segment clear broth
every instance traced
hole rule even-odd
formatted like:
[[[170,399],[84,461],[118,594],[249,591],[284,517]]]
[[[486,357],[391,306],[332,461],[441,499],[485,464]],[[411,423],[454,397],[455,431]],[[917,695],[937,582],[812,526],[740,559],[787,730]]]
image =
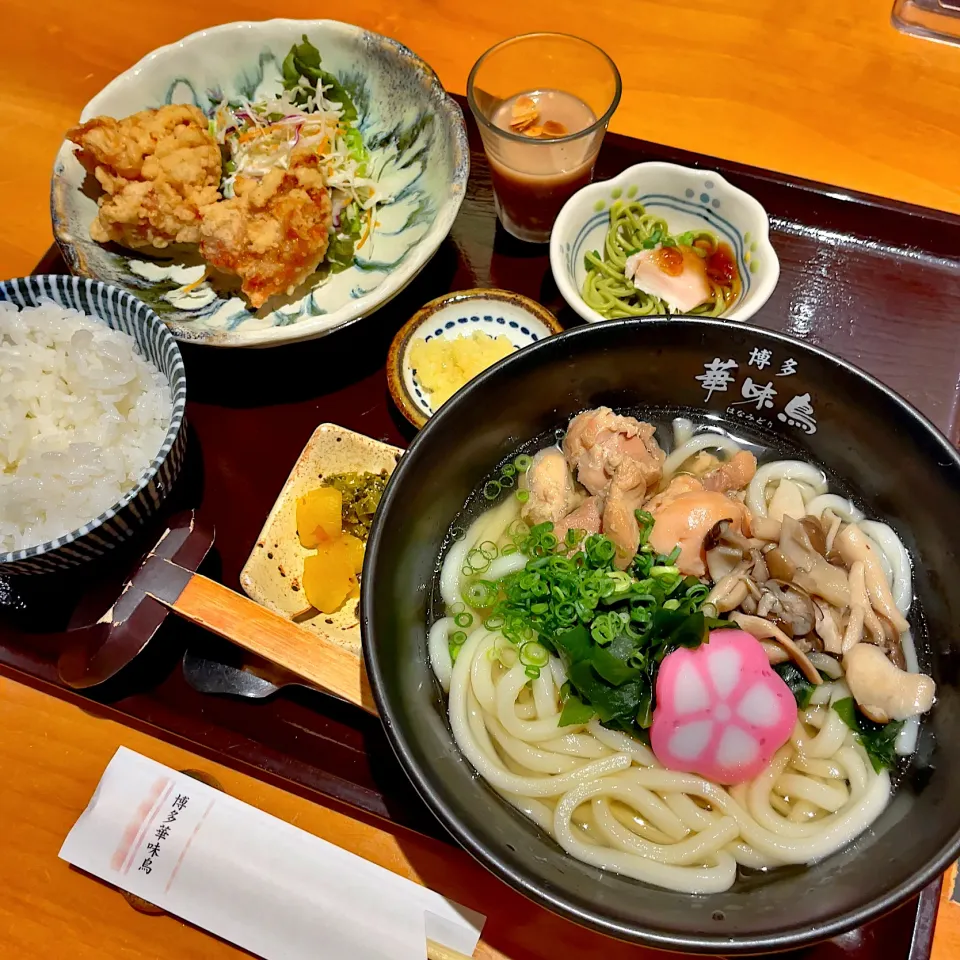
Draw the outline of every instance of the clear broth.
[[[812,459],[804,449],[786,439],[738,422],[732,423],[719,416],[704,417],[701,409],[673,407],[617,407],[617,413],[634,416],[656,426],[656,440],[668,456],[673,448],[673,419],[683,416],[692,422],[694,435],[708,429],[727,436],[755,454],[759,464],[779,459],[798,459],[813,463],[825,472],[831,492],[851,500],[869,518],[883,520],[869,506],[852,486],[821,463]],[[567,430],[565,423],[520,445],[490,469],[481,479],[450,526],[438,559],[428,603],[428,627],[444,615],[444,604],[439,591],[439,574],[442,560],[450,546],[457,538],[457,531],[464,531],[481,514],[515,492],[511,489],[492,502],[483,496],[484,483],[501,475],[501,467],[521,454],[531,455],[562,440]],[[916,793],[922,790],[932,771],[932,757],[935,745],[929,725],[921,722],[917,747],[912,755],[898,758],[896,767],[891,770],[892,797],[902,785]],[[928,632],[916,595],[908,616],[921,671],[929,672],[930,664]],[[755,888],[791,872],[804,871],[806,866],[788,865],[771,870],[754,870],[738,866],[738,880],[734,889],[741,891]],[[438,681],[436,687],[439,705],[446,703]],[[865,832],[852,843],[861,842]]]

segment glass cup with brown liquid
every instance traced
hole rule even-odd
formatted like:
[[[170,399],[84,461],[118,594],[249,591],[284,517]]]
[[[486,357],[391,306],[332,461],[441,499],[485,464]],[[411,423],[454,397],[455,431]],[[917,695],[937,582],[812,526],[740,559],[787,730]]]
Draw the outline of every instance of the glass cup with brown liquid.
[[[468,102],[479,126],[490,168],[498,217],[509,234],[526,241],[546,242],[558,213],[568,198],[592,179],[595,162],[606,128],[621,96],[621,77],[612,59],[596,45],[577,37],[552,33],[536,33],[514,37],[491,48],[476,62],[467,83]]]

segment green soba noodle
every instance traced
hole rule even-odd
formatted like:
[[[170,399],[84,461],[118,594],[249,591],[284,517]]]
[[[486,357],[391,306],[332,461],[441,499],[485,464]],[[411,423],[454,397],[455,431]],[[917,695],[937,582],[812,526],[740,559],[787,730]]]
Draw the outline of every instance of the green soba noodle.
[[[606,319],[614,319],[672,313],[671,309],[664,300],[639,290],[625,274],[626,258],[642,249],[654,249],[658,244],[663,246],[688,245],[704,258],[716,251],[720,243],[713,233],[703,230],[687,232],[676,237],[670,234],[666,221],[650,213],[638,202],[618,202],[612,204],[610,210],[610,225],[605,237],[603,257],[598,251],[589,252],[584,259],[587,274],[582,289],[584,302]],[[727,306],[721,286],[711,280],[712,299],[690,310],[691,315],[719,316]]]

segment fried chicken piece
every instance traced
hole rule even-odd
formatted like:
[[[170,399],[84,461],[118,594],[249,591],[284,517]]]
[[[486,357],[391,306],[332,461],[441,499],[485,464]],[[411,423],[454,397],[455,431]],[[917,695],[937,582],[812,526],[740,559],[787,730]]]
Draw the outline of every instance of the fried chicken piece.
[[[69,131],[67,137],[81,148],[76,157],[103,187],[98,213],[90,228],[91,237],[98,242],[113,241],[133,249],[146,246],[165,247],[171,243],[198,243],[200,236],[200,207],[220,200],[221,158],[219,147],[209,132],[205,115],[196,106],[170,105],[144,110],[120,120],[104,116],[96,117]]]
[[[235,186],[235,196],[204,208],[200,233],[201,254],[210,265],[241,277],[243,291],[254,308],[259,308],[269,297],[289,291],[305,280],[317,267],[328,249],[332,219],[331,201],[314,154],[304,152],[298,157],[294,154],[288,169],[274,168],[261,179],[238,177]]]

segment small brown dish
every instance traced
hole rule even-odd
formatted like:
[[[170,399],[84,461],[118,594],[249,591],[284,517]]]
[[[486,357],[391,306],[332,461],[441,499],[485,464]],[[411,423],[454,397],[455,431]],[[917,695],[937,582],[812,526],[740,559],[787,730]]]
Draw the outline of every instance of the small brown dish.
[[[390,394],[397,407],[416,428],[422,427],[436,410],[430,393],[421,383],[410,361],[410,350],[416,340],[430,341],[436,338],[450,340],[477,332],[493,337],[505,336],[517,351],[564,330],[551,312],[537,302],[514,292],[496,289],[472,289],[450,293],[427,303],[398,331],[390,347],[386,368]]]

